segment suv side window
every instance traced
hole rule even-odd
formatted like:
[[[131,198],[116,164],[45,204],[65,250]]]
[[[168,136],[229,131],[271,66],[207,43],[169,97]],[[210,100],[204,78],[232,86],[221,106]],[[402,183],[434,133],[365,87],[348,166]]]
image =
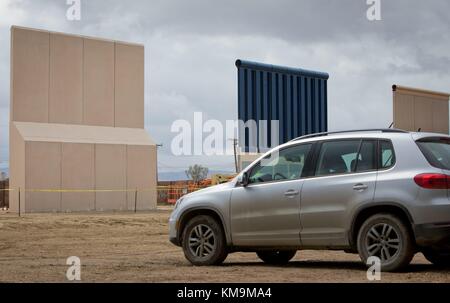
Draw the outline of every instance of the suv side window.
[[[386,140],[380,140],[379,143],[379,155],[380,153],[379,160],[379,168],[382,169],[386,169],[392,167],[395,163],[395,155],[393,147],[391,142]]]
[[[269,163],[265,163],[265,165],[261,165],[261,162],[255,165],[251,170],[249,181],[250,184],[275,181],[299,179],[302,175],[304,165],[313,144],[303,144],[286,148],[279,151],[277,157],[273,154],[273,158]],[[269,155],[265,159],[270,160]]]
[[[356,162],[357,155],[361,140],[344,140],[340,141],[331,141],[322,143],[318,159],[317,167],[316,172],[316,176],[321,176],[347,173],[352,171],[352,163]]]
[[[376,159],[376,142],[378,141],[372,140],[363,140],[359,151],[358,158],[356,163],[356,167],[352,167],[353,169],[352,171],[358,172],[362,172],[374,170],[377,168]]]
[[[322,143],[317,162],[316,176],[322,176],[348,173],[353,172],[362,172],[376,169],[375,153],[376,151],[376,140],[366,140],[356,139],[354,140],[340,140],[325,142]]]

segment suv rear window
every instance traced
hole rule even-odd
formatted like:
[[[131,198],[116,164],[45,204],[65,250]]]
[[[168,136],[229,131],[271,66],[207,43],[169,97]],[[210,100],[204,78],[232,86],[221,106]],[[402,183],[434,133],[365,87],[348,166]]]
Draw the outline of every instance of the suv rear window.
[[[429,163],[433,166],[439,168],[449,170],[450,168],[450,138],[438,137],[432,138],[426,138],[418,140],[417,143],[420,149]]]
[[[379,143],[379,169],[386,169],[392,167],[395,163],[395,155],[393,147],[391,141],[384,140],[380,140]]]

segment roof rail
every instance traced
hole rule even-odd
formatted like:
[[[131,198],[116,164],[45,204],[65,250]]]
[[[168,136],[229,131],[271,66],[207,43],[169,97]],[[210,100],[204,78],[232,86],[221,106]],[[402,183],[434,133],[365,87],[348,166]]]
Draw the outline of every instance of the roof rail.
[[[291,140],[288,142],[297,141],[303,139],[325,136],[333,134],[349,133],[358,132],[370,132],[368,131],[375,132],[398,133],[407,133],[409,132],[399,129],[394,129],[388,128],[390,129],[367,129],[349,130],[341,131],[325,132],[310,134],[298,137]]]

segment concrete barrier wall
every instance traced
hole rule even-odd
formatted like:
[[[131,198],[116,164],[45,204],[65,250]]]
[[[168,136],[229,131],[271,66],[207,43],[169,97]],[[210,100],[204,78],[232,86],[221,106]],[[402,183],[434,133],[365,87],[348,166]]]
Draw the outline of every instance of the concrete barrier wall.
[[[26,142],[26,185],[23,189],[21,212],[56,212],[89,211],[132,210],[149,210],[156,208],[156,174],[156,158],[156,147],[148,146],[109,144],[98,144],[35,142]],[[47,192],[34,192],[41,189],[56,190]],[[118,190],[110,192],[103,192],[103,190]],[[134,189],[138,190],[137,197]],[[75,192],[63,192],[66,190]]]
[[[94,125],[139,128],[144,128],[144,45],[105,40],[17,27],[11,27],[11,70],[12,84],[11,88],[12,100],[11,121],[17,121]]]
[[[11,194],[10,211],[35,212],[109,210],[121,210],[140,209],[152,209],[156,207],[156,146],[144,129],[144,49],[143,45],[45,31],[12,26],[11,31],[11,104],[10,127],[10,164],[11,188],[17,191]],[[139,190],[137,197],[134,188]],[[19,188],[21,195],[19,204]]]
[[[449,94],[437,92],[414,88],[405,87],[393,85],[393,105],[394,127],[410,131],[418,131],[419,129],[423,132],[433,132],[449,134]]]

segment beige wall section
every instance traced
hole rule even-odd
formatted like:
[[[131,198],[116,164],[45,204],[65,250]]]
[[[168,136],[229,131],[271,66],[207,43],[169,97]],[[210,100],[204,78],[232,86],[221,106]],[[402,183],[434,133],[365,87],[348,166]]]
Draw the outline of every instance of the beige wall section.
[[[414,130],[414,96],[405,94],[394,94],[394,101],[393,103],[394,107],[393,111],[394,115],[394,127],[409,130]]]
[[[146,189],[138,194],[137,209],[150,209],[156,207],[156,146],[144,129],[144,47],[140,45],[18,27],[12,26],[11,31],[11,104],[10,127],[10,165],[11,187],[22,189],[21,212],[36,212],[134,209],[134,191],[130,196],[124,190],[131,188]],[[53,192],[33,192],[32,189],[58,189],[91,190],[114,189],[119,190],[112,192],[81,193]],[[18,211],[18,192],[11,192],[11,211]]]
[[[11,27],[11,75],[12,79],[11,84],[11,121],[18,121],[59,123],[144,128],[144,47],[140,45],[105,40],[17,27]]]
[[[418,96],[414,96],[414,130],[420,129],[424,132],[434,132],[432,119],[433,115],[432,108],[435,101],[428,98]],[[448,118],[447,121],[448,124]]]
[[[410,131],[417,131],[419,130],[424,131],[449,134],[449,94],[393,85],[393,103],[394,127]]]
[[[61,192],[31,192],[28,190],[39,189],[57,189],[61,188],[61,144],[49,142],[26,142],[25,145],[26,154],[25,183],[27,191],[25,194],[26,203],[24,209],[25,212],[49,212],[58,211],[60,208],[61,196]]]
[[[144,128],[144,46],[116,43],[115,46],[115,126],[118,127]]]
[[[23,138],[27,141],[44,141],[57,142],[80,143],[94,143],[113,144],[136,145],[156,145],[144,129],[126,128],[106,127],[79,125],[56,124],[46,123],[22,122],[13,122]]]
[[[25,143],[22,137],[15,126],[15,122],[10,122],[10,143],[9,147],[10,151],[10,188],[13,188],[15,190],[10,192],[9,197],[9,207],[12,212],[18,212],[19,210],[18,191],[25,189]],[[26,197],[22,194],[21,200],[24,200],[20,203],[23,203]]]
[[[449,125],[448,121],[449,117],[449,103],[447,102],[433,102],[432,109],[433,113],[432,116],[433,128],[436,132],[441,133],[449,133]]]
[[[127,175],[126,162],[126,145],[96,144],[95,149],[95,165],[96,185],[96,189],[101,190],[119,189],[121,190],[126,189],[127,184],[126,179]],[[96,210],[123,210],[127,208],[127,197],[126,192],[96,192]]]
[[[50,80],[49,103],[49,123],[55,123],[82,124],[83,104],[82,99],[83,85],[82,81],[83,59],[83,39],[79,37],[50,33]]]
[[[49,79],[48,75],[49,71],[49,33],[40,31],[22,29],[13,27],[11,30],[11,98],[11,121],[18,121],[43,122],[48,122],[48,97]]]
[[[138,193],[136,202],[136,209],[143,210],[154,209],[156,205],[157,194],[156,193],[156,146],[143,146],[129,145],[127,148],[127,188],[132,189],[142,189]],[[135,204],[135,192],[129,192],[127,197],[128,207],[129,210],[134,210]]]
[[[62,168],[61,172],[62,176],[61,184],[61,189],[75,189],[73,190],[86,189],[91,190],[95,189],[95,159],[94,144],[62,143]],[[94,210],[95,206],[95,192],[63,192],[62,194],[61,211],[85,211]]]
[[[110,126],[114,126],[114,63],[114,43],[110,42],[92,39],[84,39],[84,58],[83,79],[84,83],[83,98],[84,102],[83,107],[84,112],[83,117],[83,123],[89,125]]]
[[[156,208],[156,186],[157,182],[156,171],[156,146],[143,129],[72,125],[26,122],[11,122],[11,180],[13,188],[44,189],[72,189],[76,190],[105,189],[139,189],[137,205],[138,210]],[[124,192],[72,193],[61,192],[61,205],[55,210],[65,212],[69,211],[106,210],[134,209],[134,191],[128,193]],[[27,193],[26,195],[22,192],[21,204],[22,210],[37,211],[54,211],[46,206],[42,208],[35,206],[40,204],[44,197],[51,196],[53,200],[56,193]],[[51,178],[47,184],[47,167],[54,162],[48,163],[50,158],[61,164],[60,172],[56,169],[50,168],[53,176],[61,175],[61,185],[57,186],[56,181]],[[30,184],[30,178],[25,187],[25,166],[27,171],[44,171],[37,183]],[[16,196],[11,194],[11,211],[18,211]],[[55,152],[53,148],[54,144],[61,145],[61,153]],[[48,157],[41,161],[42,155],[47,147],[49,150]],[[41,167],[37,168],[36,164],[31,164],[36,160]],[[32,143],[38,143],[37,147],[30,147]],[[24,206],[33,205],[33,210]],[[25,149],[25,143],[30,146]],[[96,208],[96,198],[99,203]]]

